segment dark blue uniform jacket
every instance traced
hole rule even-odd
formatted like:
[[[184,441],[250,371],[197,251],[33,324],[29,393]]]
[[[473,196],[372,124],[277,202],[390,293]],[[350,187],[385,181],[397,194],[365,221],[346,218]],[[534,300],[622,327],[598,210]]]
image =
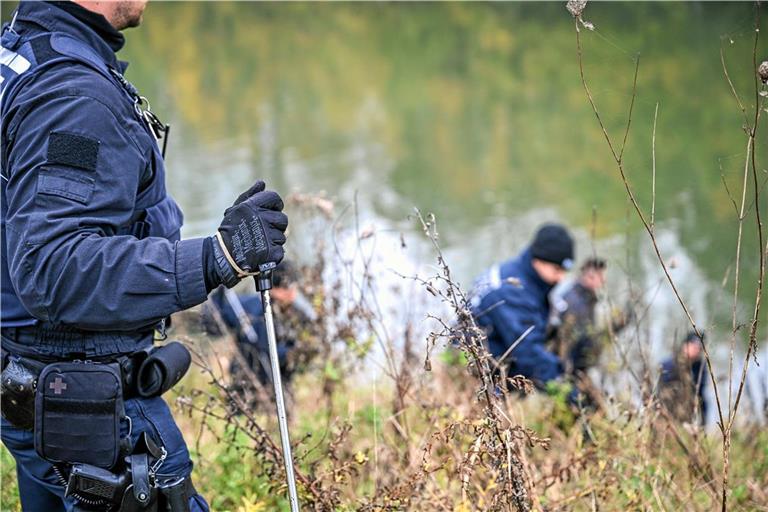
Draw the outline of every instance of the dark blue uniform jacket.
[[[678,384],[684,380],[680,373],[686,371],[686,369],[690,371],[690,380],[691,390],[698,400],[701,411],[701,420],[703,424],[706,421],[708,412],[708,402],[706,398],[706,388],[709,375],[705,361],[701,358],[691,362],[688,368],[683,367],[677,359],[671,357],[662,361],[660,378],[662,385],[671,385]]]
[[[534,327],[503,361],[510,363],[510,375],[520,374],[540,384],[556,378],[562,374],[563,369],[559,358],[545,348],[546,332],[550,309],[548,296],[552,288],[540,278],[533,268],[530,252],[526,250],[516,258],[492,267],[475,284],[472,301],[472,309],[478,325],[487,331],[489,352],[498,360],[529,328]]]
[[[202,263],[203,239],[178,240],[183,214],[165,189],[165,165],[154,137],[135,106],[135,89],[121,78],[128,64],[118,61],[115,53],[122,45],[121,35],[107,39],[66,10],[43,2],[22,2],[12,30],[4,29],[0,62],[2,105],[2,328],[39,325],[112,333],[95,352],[126,351],[136,338],[118,333],[145,333],[166,316],[206,300]]]
[[[266,351],[268,350],[266,326],[261,298],[257,295],[237,295],[241,305],[248,316],[257,338],[259,347]],[[237,315],[225,296],[224,289],[220,286],[210,297],[213,304],[219,312],[223,321],[229,329],[237,333],[237,339],[239,344],[246,345],[250,343],[246,335]]]

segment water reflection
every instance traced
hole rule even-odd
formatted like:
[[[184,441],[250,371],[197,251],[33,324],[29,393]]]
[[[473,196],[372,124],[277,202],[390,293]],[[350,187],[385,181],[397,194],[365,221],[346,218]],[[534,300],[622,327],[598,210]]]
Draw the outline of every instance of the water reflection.
[[[578,81],[573,23],[561,3],[156,3],[151,3],[142,28],[127,32],[128,44],[120,56],[132,62],[127,75],[173,125],[169,159],[171,188],[186,210],[188,236],[211,232],[231,198],[258,176],[282,191],[321,191],[349,203],[356,192],[364,215],[403,229],[412,206],[437,213],[463,281],[468,282],[478,269],[515,251],[539,222],[552,218],[564,219],[579,231],[582,253],[588,251],[591,230],[613,258],[641,281],[649,268],[639,247],[648,247]],[[748,105],[753,101],[751,59],[753,7],[750,3],[595,3],[585,13],[598,31],[583,33],[587,74],[609,129],[619,138],[629,105],[634,56],[642,56],[632,131],[625,161],[643,207],[650,208],[651,125],[657,101],[659,105],[657,145],[657,213],[660,229],[674,239],[666,255],[690,260],[694,273],[677,272],[685,286],[703,295],[705,322],[727,325],[729,307],[719,290],[735,250],[735,214],[720,175],[734,192],[740,188],[745,144],[741,116],[723,77],[718,51],[724,45],[732,79]],[[745,224],[744,283],[755,283],[758,250],[752,217]],[[759,158],[765,168],[768,146],[760,144]],[[759,54],[768,56],[768,43],[762,38]],[[4,20],[10,6],[3,4]]]
[[[414,205],[438,213],[446,239],[460,250],[466,239],[488,238],[520,243],[513,226],[527,212],[548,211],[586,232],[594,228],[599,238],[624,235],[637,240],[639,228],[579,83],[572,23],[560,4],[191,4],[152,4],[143,29],[130,33],[126,56],[132,59],[131,78],[158,99],[178,124],[169,164],[176,170],[171,186],[186,206],[191,232],[209,232],[230,195],[260,175],[282,190],[323,191],[349,201],[356,190],[374,215],[402,220]],[[619,137],[629,105],[634,53],[642,54],[637,103],[625,162],[643,206],[650,207],[651,130],[655,106],[659,102],[657,145],[657,214],[662,228],[670,230],[708,280],[720,282],[733,258],[735,215],[720,174],[734,191],[739,189],[745,140],[739,114],[723,77],[718,53],[723,43],[735,86],[746,95],[751,84],[751,4],[594,4],[588,16],[599,30],[585,34],[586,71],[609,128]],[[754,282],[757,247],[754,235],[746,237],[744,266]],[[498,259],[493,243],[472,250],[476,266]],[[637,272],[643,269],[638,257],[627,262]],[[523,231],[544,218],[534,216]],[[767,153],[764,145],[758,148],[763,162]]]

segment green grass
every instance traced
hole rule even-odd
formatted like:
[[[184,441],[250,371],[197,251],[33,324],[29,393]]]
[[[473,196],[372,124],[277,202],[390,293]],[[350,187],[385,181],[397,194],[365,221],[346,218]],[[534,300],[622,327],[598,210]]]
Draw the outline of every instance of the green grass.
[[[359,377],[336,381],[332,396],[323,396],[323,374],[302,375],[294,385],[292,434],[300,471],[314,480],[322,493],[335,495],[335,510],[357,510],[370,504],[370,510],[426,510],[441,507],[459,511],[490,508],[495,490],[494,461],[478,459],[463,493],[461,484],[462,458],[470,449],[483,419],[472,390],[473,382],[461,368],[437,364],[433,374],[420,374],[406,396],[405,408],[395,412],[394,388],[381,376],[374,394],[371,380]],[[516,396],[507,400],[504,413],[512,421],[533,429],[537,436],[549,439],[549,447],[524,445],[525,463],[536,498],[533,506],[555,510],[591,510],[594,501],[603,510],[711,510],[718,507],[719,474],[722,463],[720,437],[716,432],[706,434],[682,425],[670,425],[652,409],[640,415],[618,405],[609,415],[597,414],[587,420],[591,438],[584,436],[584,424],[578,421],[570,427],[561,420],[562,408],[557,397],[538,395],[522,399]],[[208,417],[201,429],[202,414],[181,410],[172,393],[168,395],[195,462],[194,483],[216,511],[242,512],[288,510],[282,472],[259,445],[229,422]],[[731,460],[730,510],[768,510],[768,432],[745,428],[734,433]],[[12,457],[2,447],[2,510],[20,511]],[[271,404],[254,412],[256,420],[278,442]],[[216,390],[197,372],[185,381],[185,389]],[[303,503],[313,502],[312,494],[303,485],[299,488]],[[207,400],[204,395],[192,393],[184,396],[194,404]]]
[[[4,511],[14,512],[21,511],[16,480],[15,461],[3,444],[0,448],[0,509]]]

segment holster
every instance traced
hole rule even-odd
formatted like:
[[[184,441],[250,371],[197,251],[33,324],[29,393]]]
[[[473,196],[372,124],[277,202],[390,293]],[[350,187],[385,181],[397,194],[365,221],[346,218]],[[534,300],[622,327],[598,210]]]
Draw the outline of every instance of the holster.
[[[74,497],[84,502],[96,502],[105,501],[112,504],[119,504],[122,500],[129,483],[130,474],[126,471],[117,474],[105,469],[85,464],[76,464],[71,468],[65,491],[65,496]]]
[[[155,471],[161,464],[164,456],[163,449],[156,445],[145,431],[139,439],[132,453],[124,458],[124,462],[119,465],[119,469],[114,472],[87,465],[74,465],[67,481],[65,495],[74,498],[80,504],[97,507],[93,510],[118,510],[122,512],[189,512],[189,501],[196,493],[190,477],[181,477],[168,481],[159,481]]]
[[[3,356],[3,369],[0,375],[0,395],[2,402],[0,406],[0,411],[5,419],[18,428],[32,431],[34,424],[34,412],[35,392],[38,376],[46,364],[37,361],[13,355],[8,354]]]
[[[165,506],[165,510],[172,512],[190,512],[189,500],[197,493],[193,485],[190,477],[178,479],[172,483],[163,485],[159,489],[161,500]]]

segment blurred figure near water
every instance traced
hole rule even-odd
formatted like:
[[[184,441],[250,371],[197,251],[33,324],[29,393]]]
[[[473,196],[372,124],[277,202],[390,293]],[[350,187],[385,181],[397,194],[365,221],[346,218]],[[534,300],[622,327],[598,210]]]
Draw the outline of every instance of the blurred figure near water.
[[[516,257],[500,264],[495,264],[476,281],[471,296],[471,307],[477,323],[487,334],[488,349],[499,367],[506,368],[508,376],[521,375],[531,380],[540,389],[546,388],[548,383],[559,380],[563,375],[564,367],[560,357],[546,348],[547,328],[550,311],[549,294],[556,285],[563,280],[573,264],[574,254],[574,240],[564,226],[556,224],[546,224],[538,230],[531,244]]]
[[[658,390],[661,405],[678,421],[691,423],[697,421],[701,426],[705,424],[709,405],[705,393],[709,376],[703,354],[703,340],[695,332],[691,331],[687,335],[677,353],[662,362]]]
[[[252,395],[254,385],[271,385],[271,374],[263,306],[259,294],[237,295],[232,291],[220,286],[211,296],[203,315],[206,332],[215,335],[221,334],[220,323],[235,336],[237,351],[230,364],[229,371],[233,385],[239,392]],[[284,260],[273,272],[273,287],[271,293],[281,374],[285,383],[290,382],[296,368],[296,359],[293,355],[303,333],[318,318],[309,301],[298,291],[299,271],[291,261]],[[217,312],[221,321],[215,320]]]
[[[588,377],[588,371],[597,365],[603,350],[610,337],[624,329],[628,322],[629,313],[613,314],[608,327],[598,327],[596,309],[599,302],[599,293],[606,284],[606,262],[603,258],[593,257],[588,259],[582,264],[578,278],[555,303],[551,324],[553,343],[553,350],[563,360],[566,374],[588,395],[590,390],[595,389]]]

